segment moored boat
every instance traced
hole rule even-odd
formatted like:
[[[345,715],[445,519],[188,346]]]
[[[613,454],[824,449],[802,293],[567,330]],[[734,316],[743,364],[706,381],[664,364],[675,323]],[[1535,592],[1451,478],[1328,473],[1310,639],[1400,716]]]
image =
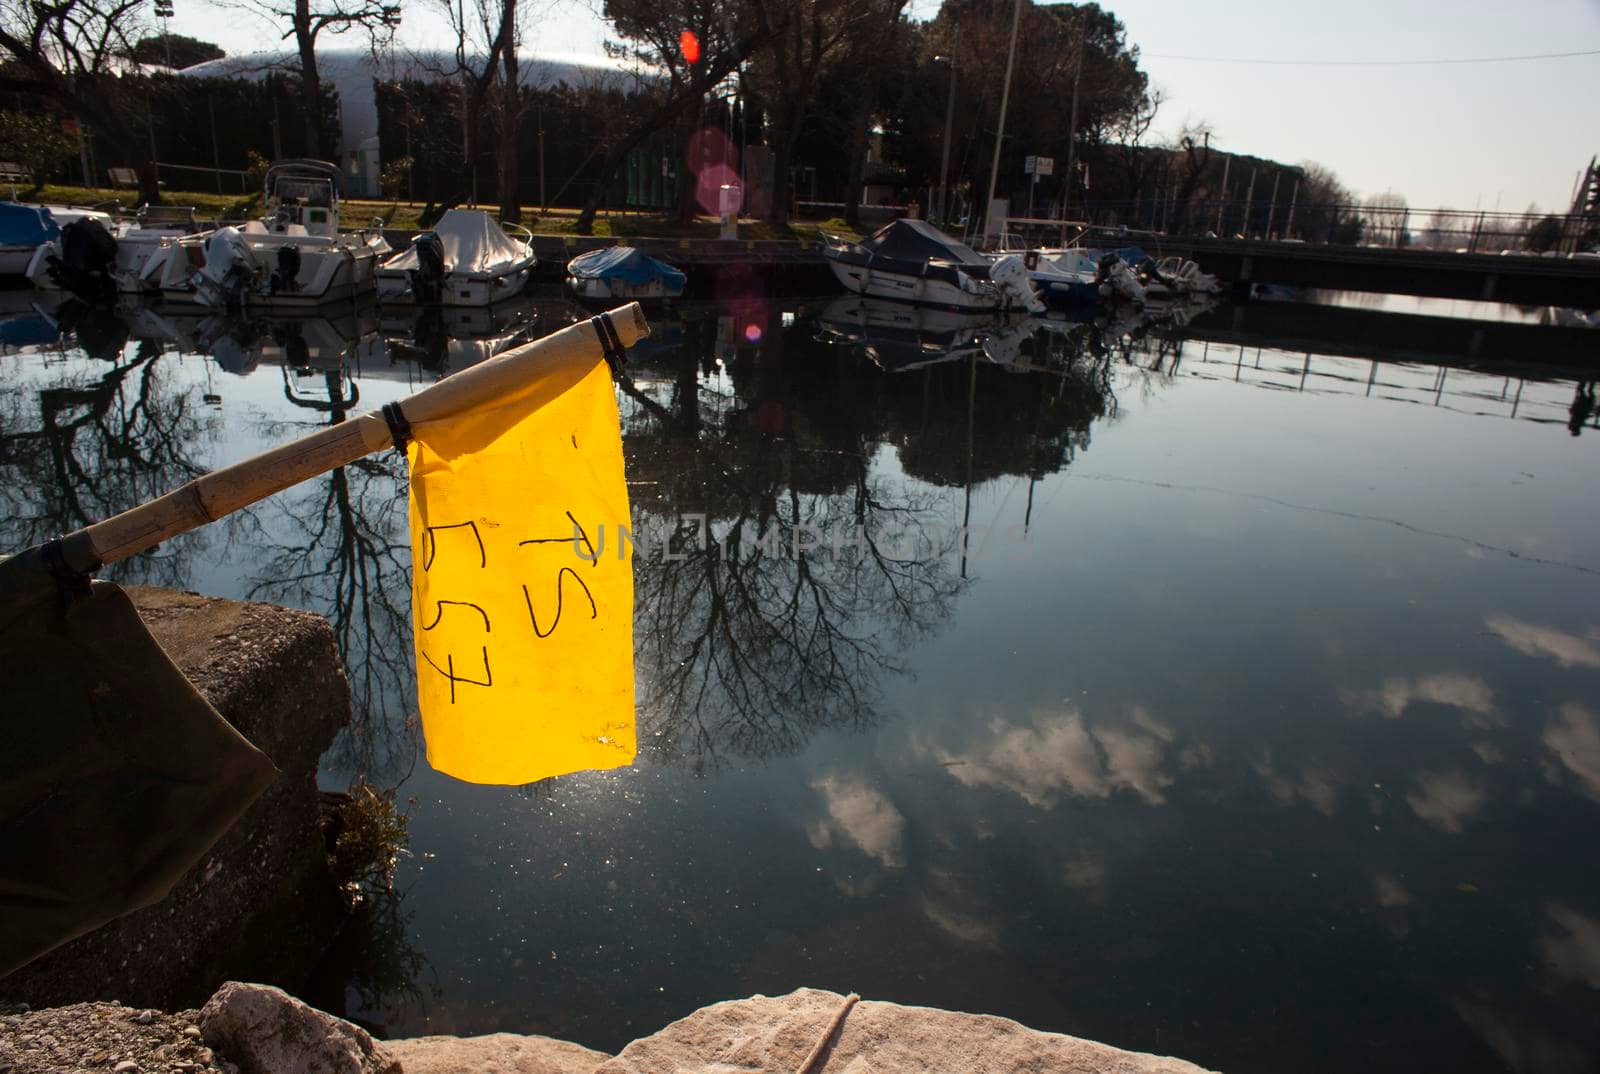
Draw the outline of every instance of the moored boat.
[[[63,224],[60,236],[41,245],[30,260],[25,273],[37,288],[69,291],[88,302],[106,301],[113,293],[142,294],[148,290],[141,274],[150,257],[170,241],[200,232],[192,206],[143,206],[131,220],[114,221],[100,213]]]
[[[676,268],[629,246],[615,246],[587,252],[572,259],[567,266],[567,284],[576,298],[599,301],[667,299],[681,297],[688,277]]]
[[[379,258],[391,251],[378,228],[340,232],[340,171],[334,164],[313,160],[284,160],[269,166],[265,180],[266,209],[262,219],[170,241],[150,256],[139,275],[143,285],[168,300],[189,301],[216,308],[315,306],[373,290]]]
[[[839,281],[850,291],[872,297],[965,310],[993,311],[1019,308],[1038,313],[1045,307],[1031,286],[1021,256],[1011,254],[992,261],[922,220],[896,219],[862,242],[828,242],[822,253]]]
[[[520,293],[526,286],[537,260],[533,251],[531,233],[523,227],[513,236],[486,211],[454,209],[445,212],[432,229],[419,233],[408,248],[383,262],[377,273],[378,296],[382,302],[456,306],[487,306]]]

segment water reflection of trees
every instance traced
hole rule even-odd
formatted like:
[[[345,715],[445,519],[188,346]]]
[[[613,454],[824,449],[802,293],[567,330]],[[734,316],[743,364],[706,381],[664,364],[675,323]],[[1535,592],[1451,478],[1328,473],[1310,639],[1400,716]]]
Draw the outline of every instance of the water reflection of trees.
[[[156,349],[140,346],[131,358],[116,350],[109,366],[94,367],[68,358],[65,373],[43,388],[31,376],[0,390],[0,504],[0,543],[10,550],[27,547],[112,516],[165,493],[204,471],[197,457],[213,426],[190,388]],[[189,560],[209,537],[198,531],[174,538],[157,549],[108,568],[107,574],[121,581],[183,587],[189,583]]]
[[[331,624],[351,685],[353,721],[327,758],[334,766],[388,784],[409,764],[416,747],[414,724],[409,719],[412,670],[409,543],[405,462],[396,452],[366,457],[296,487],[272,501],[272,518],[262,520],[261,569],[254,575],[247,595],[317,611]],[[292,372],[285,368],[286,399],[312,413],[327,414],[326,424],[341,423],[357,400],[354,384],[339,370],[325,371],[320,395],[292,386]],[[282,423],[270,429],[271,439],[280,440],[295,434],[294,423]]]
[[[722,344],[726,373],[718,373],[712,350],[730,333],[711,315],[666,328],[653,352],[635,363],[639,386],[625,386],[624,431],[637,533],[643,541],[674,535],[667,551],[641,546],[635,569],[640,737],[645,750],[704,769],[725,755],[760,757],[797,750],[819,729],[863,729],[878,720],[883,680],[905,670],[904,651],[944,623],[964,583],[959,576],[960,498],[950,488],[1007,474],[1043,475],[1066,465],[1108,403],[1103,383],[1058,361],[1049,375],[958,363],[887,375],[848,348],[819,345],[803,319],[755,344]],[[913,481],[888,476],[877,454],[892,445]],[[1050,358],[1042,342],[1035,354],[1041,370]]]

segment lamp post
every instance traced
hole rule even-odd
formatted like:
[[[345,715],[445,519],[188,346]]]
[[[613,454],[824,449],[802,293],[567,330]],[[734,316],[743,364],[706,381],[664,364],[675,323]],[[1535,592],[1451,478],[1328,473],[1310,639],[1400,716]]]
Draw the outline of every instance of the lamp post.
[[[957,74],[957,63],[960,41],[960,27],[956,26],[953,50],[948,57],[935,56],[936,61],[942,58],[948,61],[950,68],[950,77],[944,131],[939,187],[936,210],[937,216],[941,223],[948,223],[949,216],[947,199],[948,187],[948,172],[952,138],[953,114]]]
[[[1005,118],[1008,104],[1022,0],[1015,0],[1010,42],[998,123],[996,134],[996,140],[986,203],[984,207],[985,233],[984,237],[987,239],[992,222],[989,218],[992,212],[1004,135]],[[1004,224],[1002,220],[1000,231],[1004,232]]]

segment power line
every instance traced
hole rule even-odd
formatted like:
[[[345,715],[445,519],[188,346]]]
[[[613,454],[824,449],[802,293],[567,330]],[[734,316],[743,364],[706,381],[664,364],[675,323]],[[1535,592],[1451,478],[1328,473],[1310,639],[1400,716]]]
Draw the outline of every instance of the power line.
[[[1600,50],[1490,57],[1439,59],[1379,60],[1322,60],[1300,59],[1285,60],[1273,59],[1216,57],[1157,54],[1147,54],[1145,58],[1200,63],[1289,66],[1417,66],[1485,64],[1559,59],[1600,55]]]

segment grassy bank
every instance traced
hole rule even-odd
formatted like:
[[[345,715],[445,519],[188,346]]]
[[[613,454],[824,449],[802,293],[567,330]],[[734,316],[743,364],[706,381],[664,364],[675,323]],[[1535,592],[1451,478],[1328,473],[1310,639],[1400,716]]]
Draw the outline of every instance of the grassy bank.
[[[594,236],[622,238],[716,238],[720,230],[717,219],[703,216],[685,225],[673,214],[613,211],[599,213],[594,222]],[[130,211],[138,205],[137,192],[125,189],[97,188],[49,184],[37,191],[18,187],[16,196],[27,201]],[[193,191],[164,191],[164,203],[173,206],[192,206],[200,219],[238,222],[255,216],[262,210],[260,194],[244,196]],[[760,219],[742,218],[739,230],[741,239],[817,239],[825,233],[859,238],[859,234],[841,219],[794,221],[782,228]],[[342,215],[345,226],[358,226],[380,218],[386,227],[415,230],[423,207],[419,202],[352,200],[343,202]],[[553,209],[541,214],[535,206],[523,206],[523,223],[537,234],[576,235],[577,210]]]

